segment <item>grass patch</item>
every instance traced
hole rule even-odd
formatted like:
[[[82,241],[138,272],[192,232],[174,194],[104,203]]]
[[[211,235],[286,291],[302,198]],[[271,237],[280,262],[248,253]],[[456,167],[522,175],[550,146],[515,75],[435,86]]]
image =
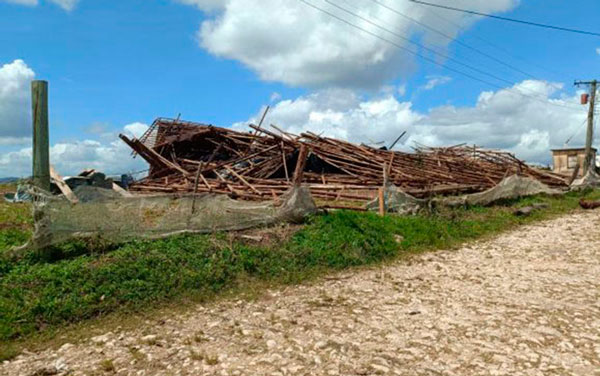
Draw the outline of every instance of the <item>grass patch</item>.
[[[0,340],[7,344],[5,351],[0,350],[0,358],[13,356],[15,351],[8,346],[19,338],[114,312],[141,312],[150,305],[159,305],[182,296],[191,297],[195,301],[208,299],[225,292],[263,283],[284,284],[301,282],[329,271],[392,260],[404,255],[428,250],[454,247],[466,241],[497,233],[519,225],[575,210],[582,195],[571,193],[559,198],[536,197],[504,202],[501,206],[446,209],[431,214],[409,217],[390,216],[380,217],[375,214],[339,211],[313,218],[289,238],[267,245],[250,245],[240,241],[233,241],[227,234],[178,236],[158,241],[136,241],[117,246],[91,246],[82,241],[69,243],[42,253],[31,252],[17,262],[2,256],[2,248],[21,240],[9,238],[8,231],[0,230],[6,240],[0,246]],[[549,208],[534,212],[530,217],[517,217],[512,214],[515,208],[541,202],[549,203]],[[30,221],[19,212],[23,208],[11,205],[6,215],[29,226]],[[587,192],[586,198],[600,198],[599,192]]]
[[[5,202],[3,197],[4,193],[15,193],[17,186],[16,184],[0,184],[0,252],[11,247],[24,244],[30,238],[33,225],[31,205],[26,203],[12,204]]]

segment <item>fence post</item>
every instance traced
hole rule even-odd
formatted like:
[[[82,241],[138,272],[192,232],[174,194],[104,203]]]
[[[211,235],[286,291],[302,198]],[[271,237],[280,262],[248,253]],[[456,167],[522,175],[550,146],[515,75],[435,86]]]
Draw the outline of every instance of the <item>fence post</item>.
[[[34,185],[47,191],[50,191],[50,175],[49,152],[48,108],[48,82],[37,80],[32,82],[31,86],[32,96],[33,137],[33,177]]]

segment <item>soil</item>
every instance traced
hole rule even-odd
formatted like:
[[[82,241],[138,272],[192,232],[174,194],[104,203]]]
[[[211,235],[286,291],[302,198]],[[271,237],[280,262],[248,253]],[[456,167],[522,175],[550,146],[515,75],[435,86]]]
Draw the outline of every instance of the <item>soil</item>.
[[[0,374],[5,375],[380,375],[600,375],[600,212],[579,212],[558,219],[523,227],[491,239],[469,244],[458,250],[424,254],[389,265],[360,271],[352,270],[324,278],[316,283],[272,290],[256,301],[230,301],[197,306],[183,315],[142,322],[134,331],[113,331],[72,344],[36,353],[25,353],[0,365]]]

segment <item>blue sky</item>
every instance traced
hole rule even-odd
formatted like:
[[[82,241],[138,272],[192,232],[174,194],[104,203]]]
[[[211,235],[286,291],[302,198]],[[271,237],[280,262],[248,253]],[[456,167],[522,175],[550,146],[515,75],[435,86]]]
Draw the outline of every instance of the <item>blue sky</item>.
[[[5,71],[4,105],[0,104],[0,176],[24,176],[29,173],[28,154],[30,128],[27,85],[32,76],[50,81],[51,142],[53,162],[67,175],[85,166],[125,171],[143,167],[139,162],[125,160],[125,149],[117,145],[117,133],[127,131],[136,133],[158,116],[175,117],[180,113],[184,119],[240,128],[257,115],[265,104],[275,107],[268,120],[296,133],[308,129],[359,142],[388,140],[405,129],[410,136],[400,148],[407,148],[415,142],[439,145],[467,142],[493,148],[504,148],[531,162],[549,163],[549,148],[562,146],[567,137],[579,131],[573,142],[582,143],[583,132],[579,132],[586,108],[578,105],[573,80],[599,78],[600,38],[535,28],[488,19],[467,18],[452,12],[420,8],[403,0],[383,2],[457,38],[453,41],[439,38],[367,0],[334,0],[339,5],[352,9],[418,43],[441,52],[437,56],[420,47],[419,52],[445,66],[467,71],[440,56],[445,55],[505,80],[482,76],[499,87],[490,87],[406,53],[327,16],[295,0],[161,0],[39,0],[0,0],[0,65]],[[437,0],[441,3],[457,5],[517,18],[595,31],[600,29],[589,15],[600,11],[599,1],[581,0],[574,6],[563,0],[495,0],[487,2]],[[531,74],[527,77],[460,46],[458,40]],[[311,0],[314,4],[360,23],[322,0]],[[364,26],[411,49],[415,47],[377,28]],[[461,25],[461,30],[440,18],[438,14]],[[502,91],[511,86],[508,81],[518,88]],[[111,159],[100,154],[115,154]]]

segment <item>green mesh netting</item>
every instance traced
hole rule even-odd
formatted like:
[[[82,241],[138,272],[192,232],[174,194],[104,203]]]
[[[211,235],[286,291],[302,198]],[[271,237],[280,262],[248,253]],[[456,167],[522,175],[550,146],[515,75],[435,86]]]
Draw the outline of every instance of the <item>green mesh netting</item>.
[[[81,201],[74,205],[61,196],[53,196],[32,187],[31,192],[34,197],[34,232],[32,240],[25,246],[31,248],[42,248],[74,238],[89,237],[99,237],[115,243],[135,239],[155,239],[183,233],[209,233],[219,231],[240,230],[269,225],[280,222],[297,222],[316,212],[316,206],[308,189],[303,187],[295,187],[279,198],[279,202],[259,202],[237,201],[223,195],[204,194],[180,196],[166,195],[139,196],[129,197],[116,196],[110,190],[92,187],[85,187],[74,191]]]

